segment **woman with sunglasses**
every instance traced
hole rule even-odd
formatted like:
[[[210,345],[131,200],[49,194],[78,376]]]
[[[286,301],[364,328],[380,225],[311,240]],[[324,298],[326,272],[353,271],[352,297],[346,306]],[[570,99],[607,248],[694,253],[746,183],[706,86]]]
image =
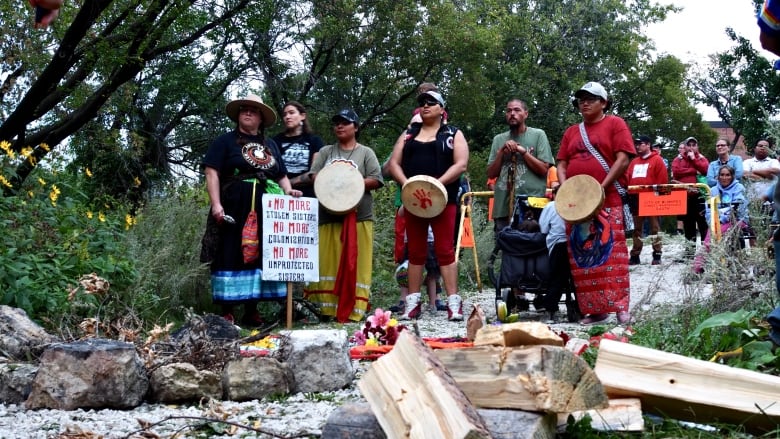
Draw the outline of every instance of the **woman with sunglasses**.
[[[444,123],[445,101],[439,92],[430,90],[418,95],[417,100],[420,111],[421,122],[415,123],[397,140],[387,167],[390,174],[401,187],[413,176],[426,175],[438,179],[445,187],[448,201],[442,212],[433,218],[421,218],[407,211],[405,215],[409,262],[408,275],[409,290],[401,319],[418,318],[421,313],[421,289],[423,269],[427,258],[427,235],[429,225],[433,230],[435,251],[447,296],[448,319],[454,321],[463,320],[462,300],[458,293],[454,242],[457,195],[461,176],[466,170],[469,154],[467,142],[460,129]]]

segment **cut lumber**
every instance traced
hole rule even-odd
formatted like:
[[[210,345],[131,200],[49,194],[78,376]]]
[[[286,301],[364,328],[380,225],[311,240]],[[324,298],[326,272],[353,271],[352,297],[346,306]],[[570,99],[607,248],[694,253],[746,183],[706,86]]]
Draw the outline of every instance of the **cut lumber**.
[[[639,398],[645,411],[672,418],[700,423],[722,422],[741,425],[752,431],[765,431],[776,428],[780,422],[780,377],[690,358],[644,347],[603,339],[600,344],[596,365],[594,370],[611,397],[629,396]]]
[[[555,415],[515,410],[483,409],[478,409],[478,412],[484,420],[493,439],[554,439],[556,434]],[[323,427],[321,438],[326,439],[383,439],[387,438],[370,407],[367,403],[349,403],[338,408],[331,414]]]
[[[597,409],[558,414],[558,430],[565,429],[568,421],[568,417],[571,416],[577,421],[581,419],[586,415],[589,415],[591,419],[591,426],[594,430],[603,431],[619,431],[623,432],[638,431],[644,431],[644,420],[642,412],[641,401],[637,398],[620,398],[609,400],[609,407],[602,409]]]
[[[466,438],[473,439],[490,437],[487,427],[477,411],[430,348],[419,338],[404,330],[391,351],[375,361],[358,382],[358,387],[368,402],[387,436],[392,438]]]
[[[538,345],[521,348],[508,348],[496,346],[484,346],[461,349],[439,350],[435,352],[460,387],[474,405],[481,408],[501,408],[560,413],[608,407],[608,399],[602,386],[595,374],[586,362],[566,349],[555,346]]]
[[[548,325],[538,322],[517,322],[508,324],[484,326],[478,330],[474,342],[475,346],[487,345],[512,347],[519,346],[541,345],[564,346],[563,339],[552,331]]]

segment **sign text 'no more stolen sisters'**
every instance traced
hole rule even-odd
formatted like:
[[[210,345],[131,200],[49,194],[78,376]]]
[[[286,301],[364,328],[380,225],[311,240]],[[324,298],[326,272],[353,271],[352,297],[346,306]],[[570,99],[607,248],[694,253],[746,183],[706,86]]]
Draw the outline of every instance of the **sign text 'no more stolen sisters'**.
[[[262,198],[263,208],[263,226],[262,247],[263,255],[262,280],[293,282],[315,282],[319,280],[318,225],[318,202],[316,198],[296,198],[282,195],[264,194]]]

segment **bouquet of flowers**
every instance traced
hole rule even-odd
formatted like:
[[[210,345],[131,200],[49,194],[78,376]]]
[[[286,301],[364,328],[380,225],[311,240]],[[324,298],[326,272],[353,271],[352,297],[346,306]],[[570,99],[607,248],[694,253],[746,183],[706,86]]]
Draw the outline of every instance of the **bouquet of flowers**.
[[[403,325],[399,325],[396,319],[392,318],[390,311],[385,311],[378,307],[373,315],[368,317],[364,326],[361,330],[356,331],[353,336],[353,340],[356,345],[375,346],[390,345],[394,345],[400,332],[407,328]]]

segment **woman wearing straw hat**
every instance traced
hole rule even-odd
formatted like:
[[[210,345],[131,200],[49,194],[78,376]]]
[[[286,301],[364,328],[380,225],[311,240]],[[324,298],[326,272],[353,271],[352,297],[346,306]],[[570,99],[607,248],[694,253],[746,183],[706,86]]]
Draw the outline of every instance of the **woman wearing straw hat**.
[[[224,317],[233,322],[234,305],[245,304],[242,324],[250,326],[259,326],[262,322],[257,309],[258,300],[277,300],[286,297],[286,285],[281,282],[262,281],[261,256],[246,264],[242,250],[242,228],[254,204],[258,212],[262,211],[262,193],[284,194],[299,198],[302,192],[292,188],[285,167],[275,143],[264,135],[264,129],[273,125],[277,118],[275,112],[255,94],[228,102],[225,109],[227,116],[237,124],[235,129],[216,138],[210,146],[203,160],[211,208],[201,258],[205,262],[211,262],[211,283],[214,302],[222,305]],[[262,236],[262,221],[258,221],[258,236]],[[211,251],[204,254],[205,247],[211,247]],[[209,235],[216,239],[210,239],[207,246],[206,239]]]

